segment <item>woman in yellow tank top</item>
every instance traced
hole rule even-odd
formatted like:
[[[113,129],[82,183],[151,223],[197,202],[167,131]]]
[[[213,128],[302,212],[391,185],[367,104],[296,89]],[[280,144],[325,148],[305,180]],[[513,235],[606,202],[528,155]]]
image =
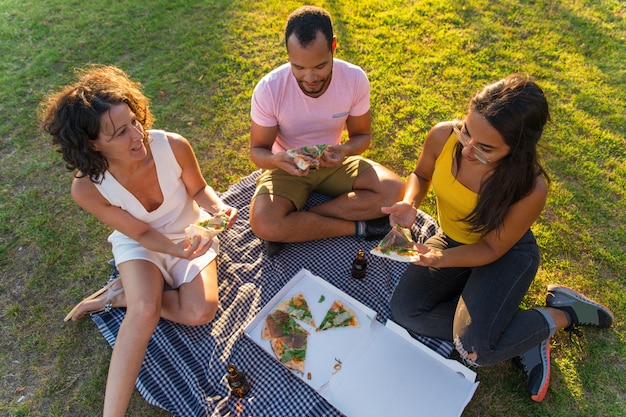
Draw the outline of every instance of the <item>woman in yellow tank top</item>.
[[[408,177],[404,199],[390,207],[383,207],[383,212],[390,214],[390,223],[408,227],[415,221],[417,209],[432,185],[436,196],[440,232],[419,247],[420,260],[409,266],[396,287],[391,303],[394,320],[410,332],[452,341],[465,363],[486,367],[512,358],[520,365],[527,377],[529,394],[534,401],[542,401],[546,394],[550,375],[550,337],[559,329],[572,330],[575,326],[588,325],[606,328],[612,324],[613,314],[609,309],[564,286],[550,284],[545,307],[520,311],[519,306],[534,278],[539,264],[539,249],[530,228],[543,209],[548,193],[548,176],[537,160],[536,146],[549,119],[548,103],[541,88],[528,75],[514,74],[485,87],[471,99],[465,119],[439,123],[428,133],[414,172]]]

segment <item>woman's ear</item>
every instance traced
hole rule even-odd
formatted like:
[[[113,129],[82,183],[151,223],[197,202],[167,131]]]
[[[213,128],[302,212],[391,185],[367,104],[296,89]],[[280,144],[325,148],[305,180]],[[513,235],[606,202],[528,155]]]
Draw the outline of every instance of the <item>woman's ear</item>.
[[[93,150],[99,152],[100,150],[99,148],[99,144],[98,140],[95,140],[87,139],[89,147]]]

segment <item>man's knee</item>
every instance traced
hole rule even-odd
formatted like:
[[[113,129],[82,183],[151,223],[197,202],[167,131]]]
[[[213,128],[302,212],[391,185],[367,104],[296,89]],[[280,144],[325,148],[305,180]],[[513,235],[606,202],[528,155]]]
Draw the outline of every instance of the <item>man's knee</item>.
[[[378,192],[381,197],[381,201],[382,205],[391,205],[396,202],[401,200],[403,198],[405,189],[405,184],[403,179],[388,169],[381,166],[374,167],[374,168],[378,177],[379,183]]]
[[[284,241],[284,234],[282,231],[281,221],[261,214],[255,214],[254,216],[252,211],[250,214],[250,227],[254,234],[261,239],[268,241]]]
[[[383,189],[386,193],[385,198],[387,200],[392,204],[399,201],[403,198],[405,189],[405,183],[401,178],[397,177],[386,180],[383,185]]]

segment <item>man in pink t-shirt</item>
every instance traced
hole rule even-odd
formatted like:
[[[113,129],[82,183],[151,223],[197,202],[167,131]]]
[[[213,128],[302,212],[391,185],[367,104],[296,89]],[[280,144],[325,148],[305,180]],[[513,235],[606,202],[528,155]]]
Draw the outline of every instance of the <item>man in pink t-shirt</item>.
[[[388,218],[379,209],[400,199],[404,189],[403,179],[384,167],[360,156],[370,145],[370,98],[369,81],[361,68],[334,57],[336,42],[329,13],[320,7],[302,6],[289,16],[285,31],[285,41],[290,62],[273,70],[260,80],[253,93],[251,109],[250,152],[252,161],[264,171],[258,179],[250,210],[250,225],[255,234],[266,241],[266,253],[271,256],[277,253],[285,242],[298,242],[340,236],[355,235],[370,240],[382,238],[390,229]],[[311,145],[328,145],[322,153],[318,167],[301,168],[287,151]],[[334,198],[302,212],[307,199],[314,190]]]

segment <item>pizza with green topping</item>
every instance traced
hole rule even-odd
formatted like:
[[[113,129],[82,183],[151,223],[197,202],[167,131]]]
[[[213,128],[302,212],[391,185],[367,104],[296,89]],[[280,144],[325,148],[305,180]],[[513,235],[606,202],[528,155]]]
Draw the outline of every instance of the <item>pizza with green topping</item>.
[[[313,327],[315,327],[315,325],[313,317],[309,307],[303,294],[300,293],[292,297],[281,302],[276,308],[278,310],[283,311],[287,313],[293,318],[301,321],[308,324]]]
[[[220,233],[225,230],[228,223],[228,215],[217,215],[201,221],[194,224],[190,224],[185,230],[186,236],[191,242],[196,236],[200,238],[201,242],[199,247],[203,246]]]
[[[335,300],[326,314],[320,325],[315,331],[322,331],[339,327],[359,327],[355,312],[338,300]]]
[[[378,256],[385,257],[402,262],[415,262],[420,260],[420,253],[416,248],[409,229],[396,225],[381,241],[370,253]]]
[[[298,148],[288,150],[287,154],[294,158],[294,162],[295,162],[299,169],[303,170],[303,171],[310,168],[315,169],[319,168],[322,155],[324,151],[328,145],[324,144],[320,145],[305,146]]]
[[[303,374],[304,370],[304,362],[306,355],[307,340],[308,332],[303,328],[286,312],[280,310],[276,310],[270,314],[266,318],[261,334],[261,339],[270,339],[270,345],[274,354],[279,361],[289,368]]]

